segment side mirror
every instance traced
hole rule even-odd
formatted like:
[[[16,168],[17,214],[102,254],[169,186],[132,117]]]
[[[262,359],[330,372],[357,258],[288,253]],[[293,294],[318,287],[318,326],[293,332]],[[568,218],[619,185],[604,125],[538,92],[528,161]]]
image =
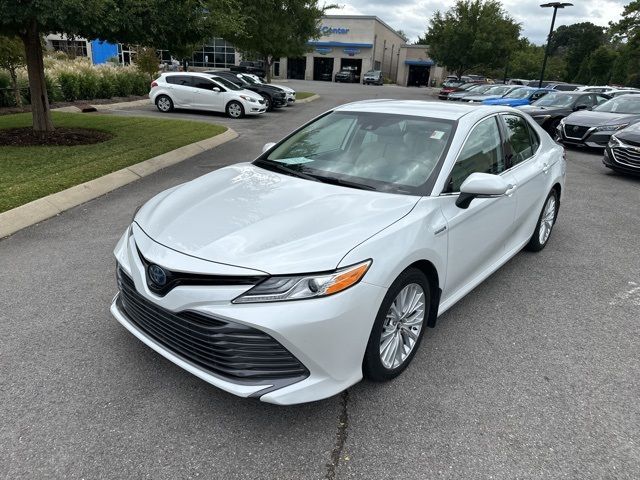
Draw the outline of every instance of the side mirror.
[[[262,149],[262,153],[264,153],[271,149],[272,147],[276,145],[276,143],[274,142],[269,142],[264,145]]]
[[[586,110],[590,108],[586,105],[582,104],[580,105],[576,105],[574,108],[575,111],[582,110]]]
[[[464,209],[468,208],[471,202],[475,198],[481,198],[501,196],[505,194],[513,186],[507,183],[505,179],[497,175],[476,172],[471,174],[463,183],[460,188],[460,194],[455,204],[460,208]]]
[[[213,87],[212,90],[214,92],[219,92],[221,91],[219,87]]]

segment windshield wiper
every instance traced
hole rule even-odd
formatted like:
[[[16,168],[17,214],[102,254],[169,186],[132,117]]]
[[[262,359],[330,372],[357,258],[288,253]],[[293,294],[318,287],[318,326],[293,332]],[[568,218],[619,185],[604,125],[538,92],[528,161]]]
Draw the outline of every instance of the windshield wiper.
[[[364,190],[377,190],[376,188],[370,185],[353,182],[341,179],[336,177],[318,176],[313,176],[324,183],[332,184],[352,188]]]
[[[298,177],[317,182],[323,182],[315,176],[302,172],[302,171],[291,168],[281,163],[262,160],[259,160],[258,164],[264,166],[267,168],[272,168],[276,170],[289,175]]]

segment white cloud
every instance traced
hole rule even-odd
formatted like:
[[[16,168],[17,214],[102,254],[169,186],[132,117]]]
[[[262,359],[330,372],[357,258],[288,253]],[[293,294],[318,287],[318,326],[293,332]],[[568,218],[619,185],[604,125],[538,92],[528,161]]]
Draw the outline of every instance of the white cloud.
[[[395,29],[403,29],[409,36],[411,41],[415,40],[425,32],[430,17],[437,10],[446,11],[453,3],[449,1],[439,0],[345,0],[339,3],[342,8],[328,12],[330,14],[347,14],[376,15]],[[557,26],[589,21],[598,25],[606,26],[611,21],[615,21],[619,19],[624,6],[632,0],[575,0],[573,6],[558,11],[556,22]],[[504,8],[514,19],[522,24],[522,34],[535,43],[540,44],[545,43],[551,21],[552,9],[539,7],[541,1],[513,0],[503,0]]]

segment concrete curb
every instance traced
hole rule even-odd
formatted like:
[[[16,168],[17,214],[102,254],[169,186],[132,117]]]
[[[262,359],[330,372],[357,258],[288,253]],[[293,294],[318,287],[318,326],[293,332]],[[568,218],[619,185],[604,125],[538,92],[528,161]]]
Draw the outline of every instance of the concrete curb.
[[[321,97],[319,96],[321,95],[315,94],[311,96],[300,100],[296,100],[295,104],[299,104],[308,103],[317,100]]]
[[[24,228],[35,224],[59,214],[66,210],[84,203],[169,166],[176,164],[204,151],[209,150],[238,137],[238,133],[231,129],[227,129],[224,133],[201,141],[190,144],[95,179],[33,201],[0,214],[0,238],[6,237]]]

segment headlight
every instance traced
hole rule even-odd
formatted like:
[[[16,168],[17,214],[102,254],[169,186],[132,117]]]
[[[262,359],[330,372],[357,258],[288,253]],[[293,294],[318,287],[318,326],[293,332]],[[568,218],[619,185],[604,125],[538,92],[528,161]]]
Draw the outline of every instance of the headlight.
[[[141,204],[137,206],[131,218],[131,223],[133,223],[138,212],[142,207],[145,204]]]
[[[596,127],[595,130],[598,131],[615,131],[624,128],[630,124],[626,123],[625,124],[605,125]]]
[[[562,118],[559,123],[560,126],[564,126],[565,124],[565,118]]]
[[[614,135],[612,135],[609,140],[608,145],[610,147],[618,147],[622,146],[622,142]]]
[[[249,102],[256,103],[257,103],[257,100],[251,97],[244,95],[240,95],[240,99],[241,98]]]
[[[282,276],[274,276],[268,278],[233,300],[233,303],[253,303],[295,300],[328,296],[343,291],[356,284],[361,280],[371,265],[372,261],[368,260],[358,264],[339,269],[334,272],[304,275]]]

